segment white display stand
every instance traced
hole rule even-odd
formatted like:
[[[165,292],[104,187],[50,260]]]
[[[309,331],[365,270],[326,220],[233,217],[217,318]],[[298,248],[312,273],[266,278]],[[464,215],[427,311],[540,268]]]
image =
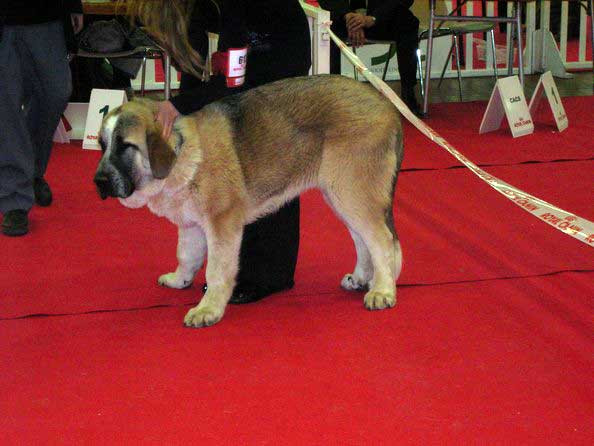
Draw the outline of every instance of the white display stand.
[[[60,120],[57,128],[53,136],[53,142],[62,143],[69,143],[70,141],[69,132],[66,128],[64,124],[63,118],[60,118]]]
[[[568,119],[565,111],[557,88],[551,72],[547,71],[546,73],[542,74],[530,101],[529,108],[531,115],[535,115],[543,95],[546,95],[551,110],[557,125],[559,132],[561,132],[568,127]]]
[[[99,150],[100,146],[98,140],[98,134],[104,117],[113,109],[127,102],[127,97],[125,91],[121,90],[93,89],[91,93],[90,101],[87,116],[83,141],[83,149]]]
[[[534,44],[533,67],[534,71],[539,72],[551,71],[552,75],[559,78],[573,78],[573,75],[567,72],[563,61],[553,35],[549,30],[540,29],[535,31],[533,36]]]
[[[498,79],[492,93],[480,126],[479,133],[482,134],[499,129],[505,114],[513,137],[518,137],[533,133],[534,129],[533,121],[520,83],[517,75]]]
[[[72,128],[69,133],[70,139],[81,140],[84,138],[86,120],[89,104],[87,103],[76,103],[70,102],[68,106],[64,112],[64,116],[68,121]]]

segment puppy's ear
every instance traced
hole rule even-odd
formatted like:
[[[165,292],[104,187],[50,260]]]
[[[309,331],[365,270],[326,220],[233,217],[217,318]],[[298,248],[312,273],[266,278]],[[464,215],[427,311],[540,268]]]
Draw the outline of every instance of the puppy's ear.
[[[154,178],[161,179],[167,177],[176,159],[176,154],[169,144],[165,141],[159,127],[154,127],[147,132],[147,146],[150,166]]]

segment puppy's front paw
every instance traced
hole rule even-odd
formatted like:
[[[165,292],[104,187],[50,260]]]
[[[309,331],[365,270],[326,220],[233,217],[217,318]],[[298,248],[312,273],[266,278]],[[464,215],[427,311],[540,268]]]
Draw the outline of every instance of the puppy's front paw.
[[[372,290],[367,293],[364,298],[364,302],[365,306],[368,310],[377,310],[394,307],[396,300],[395,294],[375,291]]]
[[[148,200],[144,195],[137,191],[130,196],[126,198],[119,198],[120,203],[127,208],[136,209],[146,205]]]
[[[192,280],[183,279],[180,275],[175,272],[170,272],[159,277],[158,280],[159,285],[165,286],[171,288],[180,289],[189,288],[192,284]]]
[[[354,274],[346,274],[343,278],[341,282],[341,287],[346,290],[351,291],[366,291],[368,288],[368,284],[362,280],[357,278]]]
[[[209,306],[206,306],[201,308],[197,307],[192,308],[186,315],[184,319],[184,325],[187,327],[192,327],[197,328],[210,326],[216,323],[222,319],[223,313]]]

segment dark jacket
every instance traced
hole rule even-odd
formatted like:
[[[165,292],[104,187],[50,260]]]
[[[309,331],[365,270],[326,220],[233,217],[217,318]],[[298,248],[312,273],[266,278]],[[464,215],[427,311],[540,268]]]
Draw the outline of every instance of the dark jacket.
[[[72,52],[76,51],[76,42],[70,18],[70,14],[83,12],[81,0],[0,0],[3,4],[0,7],[0,37],[2,25],[31,25],[51,22],[59,20],[63,20],[66,44],[68,51]]]
[[[2,5],[0,8],[0,13],[1,21],[7,25],[23,25],[44,23],[53,21],[64,18],[66,14],[75,13],[82,13],[82,7],[81,0],[2,0]]]
[[[184,114],[194,112],[207,104],[223,97],[263,83],[295,75],[294,73],[306,74],[311,62],[310,38],[308,23],[302,8],[297,0],[215,0],[221,20],[212,20],[212,0],[197,0],[195,12],[189,25],[189,35],[192,46],[206,59],[208,44],[205,30],[213,31],[215,26],[219,34],[218,51],[225,51],[229,49],[248,46],[246,83],[243,88],[227,89],[224,77],[215,75],[206,83],[198,81],[188,75],[182,75],[180,94],[171,100],[176,109]]]
[[[368,15],[375,16],[377,24],[381,24],[384,20],[390,20],[390,18],[398,8],[404,8],[409,9],[415,1],[413,0],[325,0],[318,0],[321,7],[326,10],[330,11],[332,21],[339,24],[344,22],[344,17],[347,13],[357,9],[366,7]]]
[[[373,15],[376,19],[376,25],[381,26],[388,23],[392,18],[398,9],[403,8],[409,9],[415,1],[413,0],[368,0],[368,8],[367,6],[368,15]],[[425,1],[427,0],[420,0]]]

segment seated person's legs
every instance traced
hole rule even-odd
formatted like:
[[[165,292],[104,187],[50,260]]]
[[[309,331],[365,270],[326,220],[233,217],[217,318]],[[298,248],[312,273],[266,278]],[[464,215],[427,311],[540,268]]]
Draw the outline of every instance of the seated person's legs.
[[[401,95],[403,100],[415,114],[420,114],[420,109],[414,92],[414,88],[417,82],[416,78],[417,66],[416,51],[418,47],[418,41],[419,21],[408,8],[403,7],[397,9],[394,15],[388,20],[366,30],[367,37],[373,39],[379,39],[392,40],[396,41],[397,51],[398,68],[401,80]],[[373,12],[368,13],[373,15]]]

